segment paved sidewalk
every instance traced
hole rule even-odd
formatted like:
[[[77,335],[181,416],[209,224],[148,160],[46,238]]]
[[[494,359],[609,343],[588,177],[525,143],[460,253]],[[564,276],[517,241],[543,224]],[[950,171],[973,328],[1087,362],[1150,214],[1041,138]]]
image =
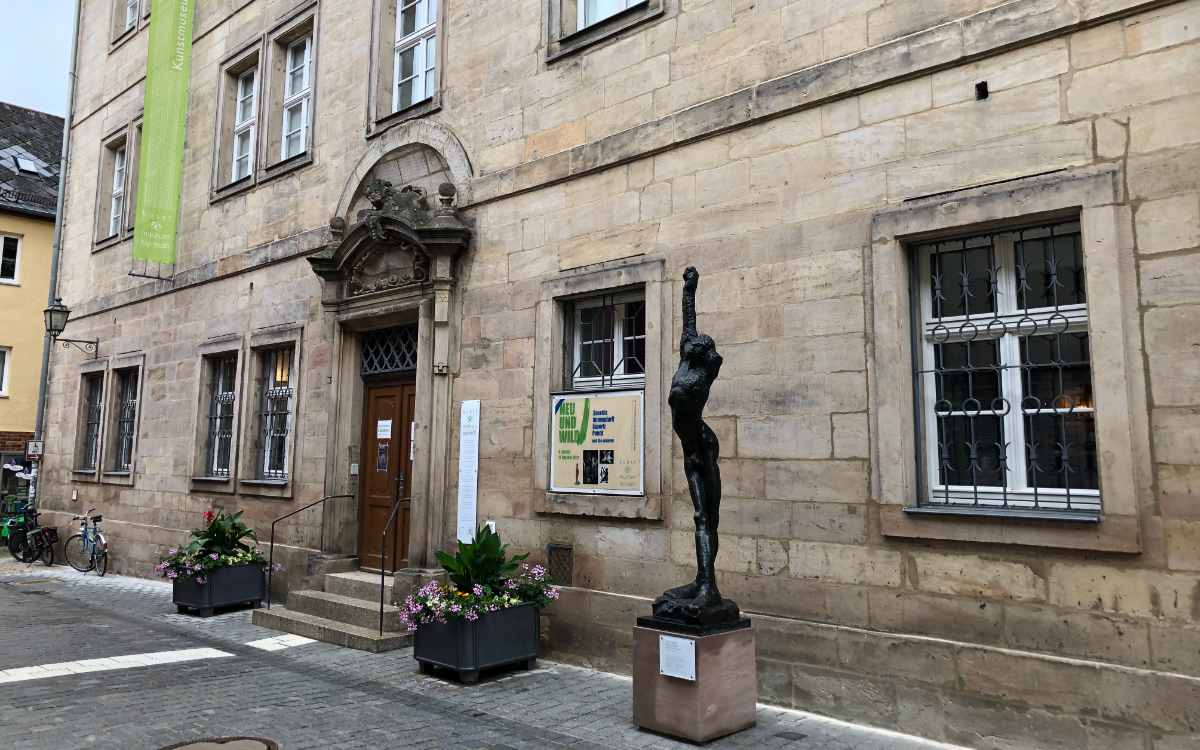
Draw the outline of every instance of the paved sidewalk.
[[[410,649],[375,655],[297,639],[250,645],[281,634],[251,624],[248,610],[203,619],[175,614],[165,582],[115,576],[100,578],[61,567],[28,566],[0,558],[0,745],[18,750],[88,746],[148,750],[218,736],[250,736],[275,740],[283,750],[346,748],[488,748],[494,750],[555,747],[612,750],[627,748],[688,748],[693,746],[636,731],[631,724],[631,681],[625,677],[544,661],[532,672],[512,672],[469,687],[418,674]],[[760,706],[758,726],[708,747],[797,748],[801,750],[930,750],[949,746],[826,719],[809,714]],[[40,672],[25,668],[58,665],[49,676],[31,679]],[[203,658],[211,649],[237,658]],[[129,658],[144,658],[145,667],[130,668]],[[125,665],[119,669],[100,669],[110,661]],[[159,656],[187,651],[199,657]]]

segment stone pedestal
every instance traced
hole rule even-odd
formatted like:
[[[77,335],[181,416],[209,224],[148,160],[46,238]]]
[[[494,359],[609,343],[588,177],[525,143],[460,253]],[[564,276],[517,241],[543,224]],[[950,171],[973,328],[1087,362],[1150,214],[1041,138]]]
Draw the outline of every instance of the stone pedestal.
[[[702,743],[749,728],[756,723],[757,680],[755,637],[748,621],[743,627],[707,635],[698,635],[646,626],[649,618],[640,618],[634,632],[633,676],[634,722],[641,729],[698,743]],[[660,673],[660,635],[695,641],[695,681],[665,676]]]

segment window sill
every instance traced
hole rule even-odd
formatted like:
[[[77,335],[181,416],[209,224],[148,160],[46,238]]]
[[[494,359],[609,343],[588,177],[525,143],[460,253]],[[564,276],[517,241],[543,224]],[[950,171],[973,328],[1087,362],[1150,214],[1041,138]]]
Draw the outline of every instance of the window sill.
[[[22,286],[20,282],[16,280],[12,280],[0,279],[0,285],[19,287]]]
[[[937,540],[1135,554],[1142,551],[1139,519],[1135,516],[1086,514],[1091,518],[1078,517],[1063,518],[1063,514],[1044,511],[1034,518],[1028,514],[987,512],[983,513],[968,508],[952,509],[891,505],[880,505],[881,532],[885,537],[915,540]]]
[[[241,484],[253,486],[272,487],[283,487],[288,484],[288,480],[241,480]]]
[[[121,244],[126,238],[119,234],[116,234],[96,240],[93,247],[92,252],[96,253],[117,245]]]
[[[642,23],[664,15],[664,3],[660,0],[646,0],[592,25],[549,41],[547,47],[546,63],[551,63],[605,40]]]
[[[103,476],[108,477],[127,477],[131,476],[131,472],[126,470],[127,471],[107,471],[103,472]]]
[[[368,128],[365,136],[369,139],[379,136],[394,127],[409,121],[433,114],[441,109],[441,97],[439,92],[432,97],[377,119]]]
[[[193,476],[190,481],[197,482],[226,483],[231,481],[231,477],[225,476],[226,477],[216,476]]]
[[[312,150],[310,148],[302,153],[284,160],[273,163],[262,170],[257,181],[259,185],[311,164],[313,160]]]
[[[139,27],[136,24],[135,26],[122,32],[117,36],[111,39],[108,52],[112,54],[119,48],[123,46],[130,40],[136,36]]]
[[[661,497],[644,495],[611,495],[547,492],[537,495],[535,511],[540,514],[555,514],[604,518],[614,518],[660,520],[662,516]]]
[[[253,173],[236,181],[227,183],[210,191],[209,202],[213,204],[234,196],[239,195],[252,189],[257,183],[255,174]]]
[[[72,482],[91,483],[97,483],[98,479],[95,469],[72,469]]]

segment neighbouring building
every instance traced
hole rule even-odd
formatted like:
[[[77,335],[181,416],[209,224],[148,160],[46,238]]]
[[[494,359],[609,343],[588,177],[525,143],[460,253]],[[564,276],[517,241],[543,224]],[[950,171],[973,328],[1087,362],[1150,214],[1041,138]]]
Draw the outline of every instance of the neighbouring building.
[[[0,466],[25,465],[26,444],[34,435],[45,331],[43,317],[50,281],[51,248],[56,213],[63,128],[63,118],[0,101]],[[25,490],[13,470],[0,469],[0,497]]]
[[[456,538],[461,415],[479,401],[477,513],[515,547],[550,562],[569,588],[544,617],[550,654],[616,671],[628,670],[634,617],[693,572],[692,512],[664,396],[677,361],[682,269],[700,269],[699,322],[726,360],[706,414],[722,445],[721,588],[756,619],[762,699],[977,747],[1184,749],[1200,745],[1200,0],[257,0],[197,3],[177,264],[149,270],[130,256],[150,2],[83,0],[59,294],[73,311],[66,336],[100,340],[98,357],[56,347],[49,386],[43,506],[58,523],[93,504],[104,514],[114,570],[142,575],[214,505],[245,510],[265,543],[272,519],[335,495],[277,526],[289,604],[318,599],[326,569],[397,567],[400,589]],[[391,508],[399,506],[382,561],[379,547]]]

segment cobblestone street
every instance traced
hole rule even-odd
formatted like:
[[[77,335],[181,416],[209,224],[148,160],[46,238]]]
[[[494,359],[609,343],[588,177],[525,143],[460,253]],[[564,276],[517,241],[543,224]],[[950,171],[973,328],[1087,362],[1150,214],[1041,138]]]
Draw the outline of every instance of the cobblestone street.
[[[0,743],[15,750],[91,746],[128,750],[158,748],[209,737],[252,736],[275,740],[283,750],[314,748],[672,748],[690,746],[636,731],[631,724],[631,682],[619,676],[543,661],[536,671],[508,673],[469,688],[418,674],[410,649],[375,655],[313,642],[274,641],[281,634],[251,625],[247,610],[202,619],[174,614],[168,584],[113,575],[102,579],[65,568],[28,567],[5,558],[0,566],[0,725],[4,735]],[[912,750],[948,747],[796,712],[760,707],[758,727],[711,746],[840,750]],[[25,669],[84,660],[89,671],[66,666],[42,671]]]

